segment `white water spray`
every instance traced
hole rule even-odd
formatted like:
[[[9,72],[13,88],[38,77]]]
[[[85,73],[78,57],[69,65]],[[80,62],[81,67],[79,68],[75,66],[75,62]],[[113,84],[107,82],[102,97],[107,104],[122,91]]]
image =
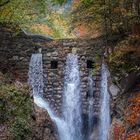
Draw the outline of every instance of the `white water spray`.
[[[101,82],[101,107],[100,120],[100,122],[101,120],[99,129],[100,131],[100,140],[108,140],[108,133],[110,125],[110,113],[109,100],[110,96],[109,98],[108,87],[108,83],[107,85],[108,81],[107,79],[108,77],[108,70],[105,64],[102,64],[102,68],[101,73],[102,77]]]
[[[88,137],[89,140],[91,135],[92,134],[93,128],[93,81],[92,76],[89,72],[88,81],[88,104],[89,102],[88,107],[88,135],[89,139]]]
[[[62,118],[62,119],[55,115],[54,111],[50,108],[49,104],[43,99],[43,90],[44,86],[43,81],[43,75],[42,58],[42,54],[32,54],[32,55],[29,68],[29,84],[31,85],[33,92],[34,103],[40,107],[47,110],[47,111],[49,115],[56,125],[58,130],[60,140],[80,140],[82,139],[81,128],[81,117],[80,104],[81,106],[80,99],[80,78],[79,73],[78,60],[77,56],[73,54],[69,54],[67,57],[66,67],[65,74],[65,81],[64,86],[65,84],[64,91],[63,105],[62,113],[64,118]]]
[[[69,137],[68,140],[81,140],[82,138],[81,130],[82,126],[81,111],[81,106],[80,89],[80,78],[78,62],[78,56],[74,54],[68,54],[66,62],[65,75],[64,88],[63,105],[62,111],[64,119],[67,124],[68,129],[69,133]]]
[[[65,121],[56,116],[54,112],[50,107],[48,103],[43,99],[43,86],[44,88],[43,79],[43,75],[42,58],[42,54],[38,54],[40,53],[36,54],[32,54],[30,63],[29,68],[29,83],[31,86],[33,91],[33,95],[34,103],[38,106],[46,110],[47,110],[47,111],[49,115],[56,125],[57,126],[58,132],[60,135],[60,139],[63,140],[61,139],[67,140],[66,133],[68,133]],[[65,133],[63,132],[65,129]]]
[[[42,58],[42,54],[38,53],[39,54],[32,54],[29,67],[29,74],[28,72],[29,77],[29,81],[28,81],[31,87],[32,87],[33,93],[33,98],[36,94],[38,96],[42,96],[43,94],[44,83],[43,82],[43,73]]]
[[[57,127],[60,139],[61,140],[67,140],[69,135],[68,136],[68,131],[66,122],[62,119],[56,116],[55,114],[49,106],[47,102],[41,97],[37,96],[34,96],[34,103],[38,106],[44,109],[46,109],[49,115],[56,125],[56,127]]]

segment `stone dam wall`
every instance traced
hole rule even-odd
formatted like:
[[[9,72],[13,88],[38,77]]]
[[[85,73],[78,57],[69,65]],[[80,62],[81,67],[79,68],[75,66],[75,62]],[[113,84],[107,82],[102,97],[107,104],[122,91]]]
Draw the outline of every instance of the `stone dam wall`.
[[[80,71],[81,81],[81,92],[83,107],[83,113],[87,113],[88,86],[88,81],[87,83],[89,71],[96,65],[96,66],[100,67],[101,63],[101,59],[103,52],[103,41],[98,39],[88,39],[84,40],[80,39],[73,39],[53,40],[37,35],[27,35],[22,32],[16,35],[6,28],[2,27],[0,33],[1,42],[0,47],[0,61],[1,69],[2,73],[9,73],[8,77],[11,77],[14,81],[27,82],[28,78],[28,72],[30,59],[32,53],[38,53],[40,47],[42,49],[43,59],[44,82],[45,86],[44,91],[44,95],[58,114],[60,113],[62,95],[63,93],[64,75],[64,71],[66,62],[66,58],[67,54],[72,52],[74,50],[78,56],[79,60]],[[93,103],[96,103],[95,112],[97,112],[99,96],[100,74],[100,68],[93,77],[94,82],[94,96],[97,97],[93,99],[97,100]]]
[[[91,71],[93,72],[93,89],[94,89],[93,93],[93,101],[94,105],[93,110],[93,115],[95,122],[94,124],[97,125],[99,117],[98,116],[100,109],[100,89],[101,75],[100,71],[101,67],[101,63],[104,52],[104,41],[102,38],[90,39],[68,39],[54,40],[38,35],[27,35],[20,30],[17,34],[12,27],[2,26],[0,23],[0,41],[1,39],[0,48],[0,70],[3,74],[7,74],[7,76],[10,80],[9,82],[17,81],[27,83],[28,79],[28,73],[30,58],[33,53],[38,53],[40,49],[42,50],[43,60],[44,84],[45,84],[44,91],[44,96],[58,115],[61,115],[61,108],[63,92],[64,84],[64,71],[66,64],[66,58],[67,54],[73,52],[78,55],[78,59],[80,71],[81,83],[82,110],[83,117],[86,119],[88,111],[88,99],[92,97],[89,96],[88,81],[88,76]],[[38,138],[38,140],[55,140],[54,135],[57,135],[56,132],[52,132],[53,125],[46,111],[42,110],[35,106],[36,125],[36,135]],[[48,127],[46,124],[46,120],[49,125]]]

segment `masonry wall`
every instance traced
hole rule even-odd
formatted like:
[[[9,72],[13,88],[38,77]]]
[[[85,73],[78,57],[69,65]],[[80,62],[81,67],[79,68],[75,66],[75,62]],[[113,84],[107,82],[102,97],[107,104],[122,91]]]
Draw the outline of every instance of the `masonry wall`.
[[[19,32],[19,34],[15,34],[10,30],[6,28],[8,27],[2,27],[0,31],[0,36],[1,40],[0,47],[0,63],[1,67],[0,68],[3,73],[8,73],[10,77],[14,80],[17,80],[23,82],[27,82],[28,76],[28,71],[30,59],[32,53],[37,53],[39,48],[42,48],[43,59],[44,77],[44,82],[46,86],[44,90],[46,98],[50,101],[56,110],[60,110],[59,109],[61,105],[61,98],[63,90],[64,76],[64,71],[66,59],[67,54],[72,52],[73,48],[75,49],[79,59],[80,70],[81,82],[81,93],[83,98],[82,99],[85,104],[84,106],[87,104],[86,99],[88,95],[87,94],[87,79],[89,71],[89,68],[87,68],[87,61],[90,60],[96,64],[100,65],[101,63],[100,59],[102,55],[103,48],[103,44],[102,40],[96,39],[90,39],[86,40],[76,39],[53,40],[41,36],[33,35],[35,36],[30,36],[26,35],[22,32]],[[98,71],[94,77],[94,84],[95,94],[98,94],[99,90],[100,78],[100,74]],[[51,63],[54,61],[58,63],[58,64],[56,69],[52,68],[51,67]],[[84,107],[84,113],[87,109]]]
[[[79,66],[80,69],[81,85],[82,109],[83,115],[86,118],[88,111],[88,101],[89,97],[88,84],[88,76],[91,69],[90,67],[87,67],[87,61],[93,62],[93,68],[98,65],[99,69],[93,74],[93,78],[94,82],[93,83],[94,94],[93,101],[94,105],[93,110],[93,116],[97,122],[97,120],[100,106],[99,96],[100,98],[100,73],[101,59],[103,54],[104,44],[103,40],[101,38],[95,39],[87,39],[83,40],[79,39],[72,39],[54,40],[37,35],[27,35],[20,31],[18,34],[13,33],[13,29],[10,29],[6,27],[2,27],[0,30],[0,37],[1,41],[0,46],[0,69],[2,73],[8,74],[8,77],[14,81],[27,82],[28,78],[28,73],[30,58],[33,53],[38,53],[40,48],[42,49],[43,59],[44,82],[45,86],[44,91],[44,96],[58,115],[61,115],[61,109],[63,92],[64,82],[64,71],[66,63],[66,57],[68,53],[76,52],[78,56]],[[43,137],[46,129],[44,125],[44,120],[46,123],[46,119],[44,117],[41,122],[40,119],[42,118],[36,115],[37,125],[38,128],[37,131],[40,132],[41,137]],[[43,115],[45,111],[41,111]],[[40,115],[40,111],[38,111]]]
[[[101,46],[99,46],[90,40],[83,41],[79,40],[63,40],[59,41],[53,41],[49,43],[48,44],[42,51],[43,55],[44,76],[45,85],[45,95],[48,100],[58,114],[61,112],[59,112],[60,110],[62,101],[64,78],[64,71],[66,62],[66,58],[67,54],[72,52],[73,49],[75,49],[78,56],[80,69],[81,85],[81,91],[83,107],[83,113],[87,113],[88,101],[87,103],[88,95],[88,79],[89,71],[91,71],[91,69],[87,67],[87,61],[89,60],[92,62],[99,63],[98,64],[100,68],[101,63],[101,59],[97,62],[97,58],[95,57],[101,57],[102,51]],[[94,76],[93,81],[94,79],[94,91],[95,97],[99,97],[100,74],[100,71],[98,71]],[[51,69],[51,64],[53,61],[57,61],[58,65],[56,69]],[[95,112],[97,112],[97,102],[96,100],[96,105]]]

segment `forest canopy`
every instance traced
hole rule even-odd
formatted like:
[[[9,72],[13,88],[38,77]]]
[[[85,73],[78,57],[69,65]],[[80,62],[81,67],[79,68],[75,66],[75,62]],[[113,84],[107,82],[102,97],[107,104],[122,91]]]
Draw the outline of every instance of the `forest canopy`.
[[[52,36],[60,38],[61,37],[65,37],[65,35],[67,31],[67,29],[64,30],[63,26],[67,26],[64,24],[67,24],[68,20],[67,18],[65,18],[65,15],[61,14],[58,13],[57,10],[55,12],[55,7],[59,7],[61,8],[64,2],[67,2],[64,0],[22,0],[1,0],[0,3],[0,22],[3,23],[7,23],[19,25],[22,28],[27,29],[32,32],[42,33],[45,34],[43,31],[46,30],[46,34],[53,34]],[[58,29],[58,22],[60,23]],[[66,19],[64,20],[63,20],[64,18]],[[37,26],[36,27],[36,28],[33,27]],[[60,33],[61,31],[61,35]]]
[[[12,23],[20,25],[20,27],[28,28],[29,31],[34,32],[50,35],[55,38],[64,38],[78,36],[78,34],[83,35],[93,36],[96,34],[98,35],[103,33],[110,34],[117,32],[138,32],[137,28],[139,27],[140,21],[140,0],[72,0],[29,0],[31,1],[25,0],[0,0],[0,22]]]
[[[140,22],[140,0],[81,0],[78,5],[73,12],[74,18],[73,22],[77,25],[78,24],[83,24],[91,30],[93,31],[95,28],[96,27],[97,27],[108,33],[117,32],[128,31],[133,30],[134,32],[134,28],[132,27],[136,27]]]

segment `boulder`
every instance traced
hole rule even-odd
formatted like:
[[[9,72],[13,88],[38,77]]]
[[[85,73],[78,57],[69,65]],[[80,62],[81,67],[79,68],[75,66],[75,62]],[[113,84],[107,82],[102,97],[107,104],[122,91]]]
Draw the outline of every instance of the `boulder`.
[[[109,87],[110,94],[111,94],[113,98],[117,98],[116,97],[120,91],[121,90],[117,87],[119,86],[116,86],[116,85],[112,83]]]

